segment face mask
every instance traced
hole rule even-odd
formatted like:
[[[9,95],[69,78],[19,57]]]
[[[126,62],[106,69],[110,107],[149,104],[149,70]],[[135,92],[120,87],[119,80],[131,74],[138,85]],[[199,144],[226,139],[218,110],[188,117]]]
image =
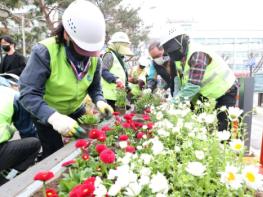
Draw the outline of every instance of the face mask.
[[[2,49],[6,52],[9,52],[10,50],[10,45],[2,45]]]
[[[159,65],[163,65],[165,62],[169,61],[170,57],[169,59],[169,56],[162,56],[158,58],[154,58],[153,60],[155,63]]]
[[[176,50],[178,51],[170,52],[169,55],[171,60],[174,61],[180,61],[184,56],[184,54],[180,51],[182,50]]]

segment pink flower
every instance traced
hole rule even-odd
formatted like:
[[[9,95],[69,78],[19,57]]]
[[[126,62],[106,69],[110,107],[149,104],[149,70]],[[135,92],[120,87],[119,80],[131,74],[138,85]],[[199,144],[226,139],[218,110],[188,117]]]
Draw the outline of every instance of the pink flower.
[[[151,112],[150,108],[146,108],[144,111],[144,113],[151,113]]]
[[[95,188],[94,183],[88,182],[87,183],[83,184],[85,183],[77,185],[70,191],[69,196],[72,197],[92,197],[95,190]]]
[[[130,114],[126,114],[123,116],[124,118],[127,122],[131,121],[133,117],[135,114],[131,113]]]
[[[54,176],[53,172],[49,171],[42,171],[38,172],[34,177],[34,180],[45,181],[47,181],[54,177]]]
[[[143,124],[139,122],[135,121],[133,121],[134,125],[139,128],[142,128]]]
[[[49,197],[59,197],[55,189],[49,188],[47,188],[46,191],[46,196]]]
[[[134,146],[127,146],[125,150],[126,150],[126,152],[134,153],[136,150]]]
[[[65,167],[73,165],[73,164],[77,162],[74,160],[70,160],[68,161],[67,161],[63,163],[62,162],[62,167]]]
[[[87,141],[83,139],[80,139],[75,142],[75,147],[78,148],[83,148],[83,149],[87,147],[88,145]]]
[[[125,128],[130,128],[131,126],[128,122],[124,122],[123,124],[122,122],[122,127]]]
[[[154,124],[155,123],[149,122],[147,124],[148,129],[152,129]]]
[[[123,135],[119,136],[119,141],[127,141],[129,137],[126,135]]]
[[[83,184],[90,183],[94,184],[96,179],[97,178],[92,176],[88,178],[83,182]]]
[[[143,117],[144,120],[146,121],[150,120],[150,116],[148,114],[144,114]]]
[[[107,146],[104,144],[97,144],[95,150],[96,148],[97,153],[100,153],[106,149],[107,149]]]
[[[97,139],[101,142],[104,142],[106,139],[106,135],[104,133],[100,133],[100,134]]]
[[[82,159],[86,161],[89,160],[89,154],[85,153],[82,154]]]
[[[110,149],[106,149],[102,151],[99,156],[101,161],[106,164],[110,164],[115,162],[115,153]]]
[[[91,129],[89,132],[89,136],[88,134],[89,138],[93,139],[97,139],[99,136],[101,132],[99,129],[93,128],[95,129]]]
[[[136,136],[137,139],[141,139],[143,136],[144,135],[146,134],[143,132],[138,132]]]
[[[112,113],[114,114],[112,115],[116,116],[120,115],[120,112],[116,111]]]
[[[110,131],[112,129],[107,125],[104,126],[100,129],[105,132]]]

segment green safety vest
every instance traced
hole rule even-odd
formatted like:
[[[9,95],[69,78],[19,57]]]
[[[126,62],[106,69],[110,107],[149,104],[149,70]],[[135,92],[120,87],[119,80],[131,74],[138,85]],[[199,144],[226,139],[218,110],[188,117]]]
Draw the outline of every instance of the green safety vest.
[[[12,124],[12,118],[14,111],[14,105],[13,107],[14,97],[17,91],[15,91],[10,88],[2,86],[0,86],[0,129],[0,144],[7,141],[12,138],[13,135],[16,130],[14,126]]]
[[[71,66],[66,57],[66,52],[64,47],[56,43],[55,37],[52,37],[40,42],[47,47],[50,55],[50,66],[51,72],[50,76],[46,82],[45,87],[44,99],[47,104],[51,107],[55,109],[59,112],[63,114],[68,115],[74,112],[80,107],[82,102],[87,94],[87,90],[93,80],[94,74],[96,70],[97,64],[97,57],[90,57],[90,65],[87,72],[84,77],[80,80],[77,79]]]
[[[138,67],[140,66],[136,66],[131,72],[131,76],[137,79],[143,80],[146,84],[146,76],[147,72],[145,67],[140,74],[139,72],[138,74]],[[131,89],[131,93],[136,96],[137,96],[141,94],[141,89],[140,89],[138,84],[134,84],[129,82],[129,86]]]
[[[102,85],[103,95],[105,99],[112,100],[116,101],[116,84],[114,83],[108,83],[102,76]],[[125,71],[124,70],[121,64],[116,56],[113,52],[109,52],[113,55],[113,62],[112,66],[109,71],[116,76],[125,83],[126,79]]]
[[[209,55],[212,59],[211,64],[207,65],[202,82],[201,83],[200,93],[201,95],[210,99],[216,99],[224,95],[229,88],[233,85],[236,79],[233,72],[225,62],[220,56],[204,48],[200,48],[200,46],[194,45],[189,44],[189,47],[185,65],[183,69],[180,61],[176,61],[175,63],[176,65],[177,71],[182,73],[182,75],[179,74],[181,82],[181,87],[182,87],[188,82],[189,76],[190,67],[188,63],[191,56],[194,52],[200,51],[209,54]]]

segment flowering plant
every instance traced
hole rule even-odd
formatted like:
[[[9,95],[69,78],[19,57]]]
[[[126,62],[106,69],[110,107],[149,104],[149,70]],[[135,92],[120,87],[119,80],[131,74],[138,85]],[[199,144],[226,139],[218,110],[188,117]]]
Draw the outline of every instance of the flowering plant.
[[[85,142],[78,142],[78,147],[81,151],[89,154],[89,159],[85,160],[81,157],[76,158],[75,162],[70,162],[69,171],[60,182],[59,192],[59,196],[157,196],[253,196],[256,190],[262,189],[262,176],[258,172],[255,166],[245,165],[243,162],[243,156],[245,151],[244,140],[240,132],[238,133],[239,139],[234,139],[230,131],[217,131],[217,112],[213,110],[214,106],[208,103],[198,103],[194,112],[190,108],[190,103],[182,103],[176,106],[169,103],[164,103],[155,107],[153,105],[148,109],[144,111],[145,115],[142,122],[138,122],[134,119],[135,114],[127,114],[121,117],[116,112],[114,125],[111,129],[103,130],[98,129],[92,134],[93,140],[90,146],[86,146]],[[99,140],[99,135],[104,135],[104,141]],[[241,127],[238,131],[243,132]]]
[[[116,104],[115,102],[116,107],[123,108],[125,108],[126,104],[126,99],[127,95],[126,91],[124,87],[118,87],[117,85],[116,92]]]

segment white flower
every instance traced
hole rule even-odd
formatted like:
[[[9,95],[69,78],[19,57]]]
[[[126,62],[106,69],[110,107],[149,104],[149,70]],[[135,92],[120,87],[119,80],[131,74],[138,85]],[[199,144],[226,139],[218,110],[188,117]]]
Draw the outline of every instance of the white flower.
[[[149,88],[143,90],[143,94],[147,94],[151,93],[152,90]]]
[[[136,149],[138,150],[142,150],[144,148],[141,146],[137,146]]]
[[[125,149],[128,145],[127,141],[120,141],[119,144],[120,148],[124,149],[124,147]]]
[[[158,193],[157,192],[156,197],[167,197],[167,195],[162,193]]]
[[[158,113],[157,111],[156,118],[158,120],[164,119],[163,118],[163,114],[160,110]]]
[[[96,176],[94,186],[96,187],[101,184],[102,184],[102,181],[100,177],[98,176]]]
[[[117,175],[117,171],[112,169],[110,169],[109,172],[107,179],[111,180],[115,179],[115,178]]]
[[[225,106],[221,106],[220,109],[220,111],[227,111],[227,107]]]
[[[95,191],[94,192],[95,196],[100,197],[104,197],[107,193],[107,189],[106,188],[103,184],[99,184],[99,185],[95,187]]]
[[[108,195],[111,196],[115,196],[120,192],[121,188],[121,186],[120,185],[115,183],[116,184],[111,185],[110,189],[109,187]]]
[[[143,130],[147,130],[148,128],[148,126],[147,125],[143,125],[142,128]]]
[[[164,175],[158,172],[157,174],[153,176],[150,182],[149,186],[151,189],[153,193],[167,193],[169,189],[169,186],[168,181]]]
[[[232,139],[230,143],[230,145],[231,149],[235,151],[235,152],[239,152],[243,150],[244,148],[244,142],[239,139]]]
[[[144,167],[142,167],[142,169],[140,171],[141,176],[150,176],[151,172],[150,168]]]
[[[186,122],[188,123],[185,123],[184,127],[189,130],[192,130],[193,128],[193,124],[190,122]]]
[[[130,163],[132,156],[132,154],[128,152],[124,154],[126,155],[125,156],[121,158],[121,157],[118,158],[118,162],[119,161],[123,164],[125,165],[126,163],[126,165]]]
[[[142,186],[147,185],[150,183],[150,178],[147,176],[142,176],[139,180],[139,184]]]
[[[181,150],[182,149],[178,146],[175,146],[174,149],[176,153],[179,153]]]
[[[203,151],[199,150],[196,150],[195,153],[196,158],[200,160],[204,159],[205,155]]]
[[[169,136],[169,132],[165,131],[167,130],[162,129],[158,129],[157,131],[158,135],[165,137]]]
[[[177,127],[173,127],[172,129],[172,133],[179,133],[180,132],[180,128],[176,126]]]
[[[157,140],[153,140],[153,144],[152,149],[154,155],[157,155],[163,152],[164,148],[163,143],[161,141]]]
[[[138,196],[140,193],[142,189],[142,187],[136,182],[129,184],[127,188],[126,189],[125,195],[130,196]]]
[[[210,124],[214,123],[216,119],[215,116],[216,115],[211,114],[207,114],[205,118],[205,122],[208,124]]]
[[[229,139],[231,135],[232,134],[228,131],[225,130],[217,132],[217,136],[219,141],[225,141]]]
[[[246,166],[242,171],[242,175],[244,180],[248,187],[249,187],[256,190],[260,188],[261,187],[263,182],[262,183],[263,179],[262,180],[263,176],[258,173],[258,168],[257,168],[254,166]]]
[[[229,189],[229,187],[235,189],[239,189],[237,188],[241,187],[242,179],[241,175],[237,173],[238,169],[236,167],[227,165],[225,171],[226,172],[221,173],[221,176],[220,181],[225,184]]]
[[[241,108],[235,107],[229,107],[228,110],[228,117],[231,121],[235,121],[239,119],[237,118],[242,114],[243,110],[239,109]]]
[[[206,169],[206,165],[205,167],[202,163],[198,162],[189,162],[186,168],[186,171],[192,175],[195,176],[203,176]]]
[[[150,162],[152,158],[152,156],[148,154],[141,154],[141,157],[140,157],[143,161],[145,165],[148,165]]]

